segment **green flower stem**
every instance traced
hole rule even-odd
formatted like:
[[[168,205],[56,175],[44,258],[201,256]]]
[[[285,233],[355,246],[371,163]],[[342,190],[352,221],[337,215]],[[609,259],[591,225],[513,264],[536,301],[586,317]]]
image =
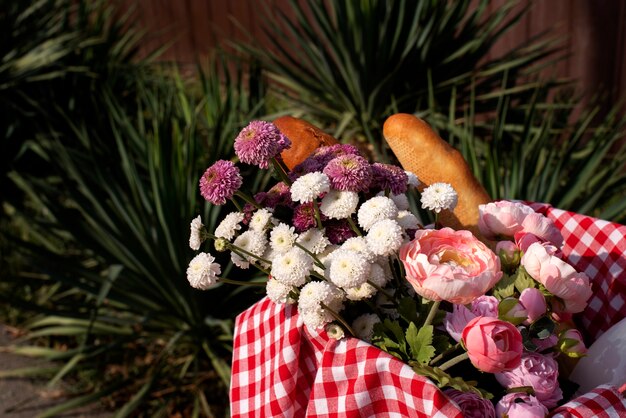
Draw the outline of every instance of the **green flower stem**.
[[[321,220],[320,211],[319,209],[317,200],[313,200],[312,205],[313,203],[314,212],[318,230],[322,230],[323,228],[323,226]]]
[[[300,244],[296,242],[294,242],[294,245],[299,248],[306,252],[306,253],[312,257],[315,263],[319,268],[324,269],[325,269],[325,267],[321,261],[316,257],[316,255]]]
[[[376,289],[377,291],[382,293],[386,298],[395,303],[394,296],[386,291],[386,290],[382,288],[376,284],[369,280],[367,280],[367,283]]]
[[[354,222],[351,216],[347,217],[349,218],[346,218],[350,226],[355,232],[359,236],[363,236],[362,232],[360,230]]]
[[[243,212],[243,210],[240,204],[233,198],[232,197],[231,201],[239,212]]]
[[[324,281],[328,281],[323,275],[314,270],[313,270],[311,271],[310,272],[310,276],[313,276],[318,278]]]
[[[438,367],[443,371],[444,371],[453,366],[465,360],[469,359],[469,356],[467,352],[464,353],[459,355],[442,364],[442,365]]]
[[[249,282],[230,279],[223,277],[219,277],[217,282],[221,282],[235,285],[248,286],[266,286],[266,282]]]
[[[434,301],[432,305],[424,323],[423,326],[427,326],[431,324],[438,310],[439,306],[441,302],[439,301]]]
[[[461,343],[458,343],[453,346],[452,346],[443,352],[434,357],[429,363],[430,367],[436,363],[441,360],[448,355],[456,350],[461,347]]]
[[[351,335],[351,336],[355,336],[356,335],[354,331],[337,312],[335,312],[326,305],[323,303],[321,303],[322,308],[326,310],[338,321],[342,324]]]
[[[282,181],[287,185],[291,187],[292,183],[287,174],[286,168],[282,162],[280,161],[275,157],[274,156],[271,160],[276,172],[277,172]]]
[[[261,206],[250,197],[246,194],[240,191],[238,191],[234,193],[248,203],[254,206],[255,208],[260,209],[261,209]]]
[[[229,244],[228,246],[231,250],[232,251],[243,257],[242,254],[245,255],[252,257],[258,260],[267,264],[271,265],[270,261],[256,255],[240,248],[233,245],[234,244]],[[267,274],[269,274],[269,272],[261,267],[262,266],[255,265],[258,269]]]

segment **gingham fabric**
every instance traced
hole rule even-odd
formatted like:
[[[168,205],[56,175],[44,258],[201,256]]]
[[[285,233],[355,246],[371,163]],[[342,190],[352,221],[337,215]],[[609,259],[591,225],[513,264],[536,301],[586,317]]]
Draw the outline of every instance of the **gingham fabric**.
[[[427,379],[414,373],[407,365],[369,344],[354,338],[348,338],[338,341],[329,338],[323,331],[312,333],[304,327],[294,307],[276,305],[267,299],[263,299],[238,316],[236,322],[230,396],[231,417],[463,417],[458,406],[447,398]],[[578,319],[587,332],[587,336],[594,339],[611,326],[626,316],[626,227],[600,220],[556,209],[544,204],[530,204],[533,208],[551,218],[562,231],[565,241],[563,252],[570,263],[593,278],[593,294],[588,307]],[[555,417],[597,417],[601,418],[626,417],[626,400],[614,387],[600,387],[554,410]]]

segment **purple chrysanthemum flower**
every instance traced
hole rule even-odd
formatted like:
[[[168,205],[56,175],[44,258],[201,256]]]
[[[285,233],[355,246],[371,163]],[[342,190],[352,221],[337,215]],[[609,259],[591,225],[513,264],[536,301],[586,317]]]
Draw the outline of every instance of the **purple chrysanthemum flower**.
[[[392,165],[380,163],[373,163],[371,167],[372,171],[372,178],[371,187],[380,189],[382,191],[389,190],[396,195],[405,193],[407,191],[408,177],[404,170],[399,167]]]
[[[330,146],[322,147],[318,148],[312,153],[310,158],[315,159],[321,166],[320,170],[327,165],[330,161],[339,156],[346,155],[354,155],[361,156],[361,154],[358,149],[358,148],[353,145],[347,144],[336,144]]]
[[[261,168],[268,168],[270,159],[279,155],[281,151],[291,146],[291,142],[287,137],[283,135],[273,123],[262,121],[252,121],[241,131],[235,140],[234,147],[236,154],[242,162],[254,165],[258,165]]]
[[[283,206],[291,206],[293,203],[290,197],[290,188],[284,182],[280,182],[275,185],[267,192],[261,192],[256,194],[255,197],[256,202],[263,207],[265,207],[273,209],[280,205]]]
[[[372,179],[372,170],[370,164],[363,157],[356,155],[343,155],[335,158],[326,165],[323,172],[329,177],[332,187],[337,190],[357,192],[367,190]]]
[[[324,222],[325,230],[327,236],[330,242],[337,245],[341,244],[347,240],[347,239],[352,238],[357,236],[356,232],[351,228],[347,220],[343,219],[341,220],[329,220]]]
[[[294,210],[292,222],[294,227],[297,232],[303,232],[308,230],[316,226],[315,211],[313,205],[316,202],[310,202],[298,205]],[[323,222],[327,218],[320,213],[320,217]]]
[[[316,159],[312,157],[309,157],[301,163],[295,166],[289,173],[289,177],[291,181],[294,181],[301,176],[309,173],[318,171],[322,171],[324,166]]]
[[[242,185],[242,178],[237,167],[231,161],[219,160],[207,169],[200,179],[199,183],[201,195],[208,201],[216,205],[222,205],[226,203],[226,200],[231,198]]]

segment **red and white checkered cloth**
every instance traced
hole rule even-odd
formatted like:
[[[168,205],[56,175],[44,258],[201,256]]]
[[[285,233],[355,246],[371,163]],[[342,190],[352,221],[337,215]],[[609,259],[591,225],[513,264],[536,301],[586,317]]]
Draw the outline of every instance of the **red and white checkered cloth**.
[[[304,327],[295,307],[276,305],[266,298],[257,303],[237,317],[235,332],[230,396],[232,417],[420,417],[463,418],[457,405],[451,401],[429,380],[414,373],[410,367],[394,357],[369,344],[354,338],[346,338],[340,341],[329,338],[325,332],[313,333]],[[533,208],[551,218],[561,230],[565,239],[564,253],[570,263],[594,279],[593,294],[588,307],[579,318],[589,337],[595,339],[611,326],[626,316],[626,227],[612,223],[556,209],[544,204],[531,204]],[[578,417],[591,418],[626,417],[626,400],[614,387],[602,386],[563,405],[553,412],[559,418]]]

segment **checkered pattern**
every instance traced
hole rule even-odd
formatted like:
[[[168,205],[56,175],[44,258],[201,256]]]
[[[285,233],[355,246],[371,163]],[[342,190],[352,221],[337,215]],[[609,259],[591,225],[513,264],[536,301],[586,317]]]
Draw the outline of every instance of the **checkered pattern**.
[[[235,329],[231,387],[231,413],[233,417],[452,417],[463,417],[457,405],[448,399],[427,379],[414,373],[412,369],[397,359],[360,340],[349,338],[338,341],[329,338],[324,332],[312,333],[304,327],[294,306],[277,306],[267,299],[263,299],[237,317]],[[570,263],[593,278],[593,294],[588,307],[579,318],[589,338],[595,339],[626,314],[626,227],[556,209],[544,204],[531,204],[533,208],[551,218],[562,231],[565,241],[563,252]],[[554,410],[554,417],[564,418],[569,417],[626,417],[626,400],[614,387],[600,387]]]

